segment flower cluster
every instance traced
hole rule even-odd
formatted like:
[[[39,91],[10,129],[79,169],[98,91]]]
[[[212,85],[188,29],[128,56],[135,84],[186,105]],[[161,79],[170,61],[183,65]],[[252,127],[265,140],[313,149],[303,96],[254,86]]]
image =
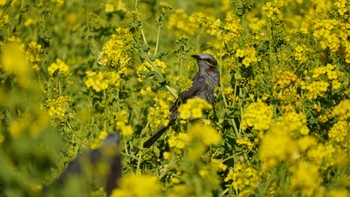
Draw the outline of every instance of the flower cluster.
[[[198,25],[197,25],[193,23],[189,23],[188,18],[188,16],[183,9],[176,9],[174,13],[170,16],[167,24],[167,28],[170,29],[176,30],[177,34],[184,32],[190,35],[195,35],[198,28]]]
[[[109,0],[105,5],[105,12],[110,13],[119,11],[122,12],[126,12],[126,9],[125,4],[122,0],[112,1],[114,0]]]
[[[117,129],[120,130],[121,134],[124,136],[130,136],[134,133],[133,128],[129,125],[127,124],[129,123],[128,118],[128,114],[126,110],[122,110],[119,112],[114,113],[115,117],[115,119],[114,119]]]
[[[101,65],[106,66],[113,67],[117,68],[118,72],[118,73],[123,74],[128,72],[128,67],[132,66],[131,65],[132,59],[132,50],[131,52],[133,37],[132,39],[132,35],[128,29],[124,28],[117,28],[116,33],[112,35],[110,39],[106,42],[103,48],[102,52],[100,52],[98,59],[98,63]]]
[[[155,106],[149,108],[148,116],[147,118],[150,123],[152,129],[153,128],[157,127],[162,124],[166,126],[169,122],[168,118],[170,115],[169,107],[166,101],[167,100],[162,99],[162,96],[158,97],[158,96],[153,99],[155,102]]]
[[[49,126],[50,122],[50,121],[46,112],[37,110],[35,113],[37,112],[36,117],[32,117],[25,115],[14,120],[10,122],[8,130],[10,135],[12,138],[17,139],[21,137],[26,134],[29,134],[32,138],[36,138],[37,137]],[[0,138],[3,138],[2,141],[4,140],[4,136],[1,135]]]
[[[296,165],[291,168],[290,170],[292,174],[291,179],[291,189],[295,189],[293,190],[299,189],[301,190],[303,195],[307,196],[311,196],[316,193],[320,192],[320,188],[321,178],[319,172],[318,166],[309,162],[303,161],[299,161]]]
[[[181,9],[177,9],[174,14],[170,16],[168,24],[168,29],[178,30],[176,32],[184,32],[192,36],[196,34],[201,28],[207,34],[212,36],[216,36],[219,40],[225,43],[233,42],[237,40],[241,33],[242,28],[240,19],[236,17],[233,13],[229,12],[226,13],[226,17],[224,22],[220,21],[221,20],[207,15],[201,12],[195,12],[189,16]]]
[[[158,59],[157,58],[154,62],[154,63],[157,67],[158,68],[154,68],[149,62],[145,60],[142,64],[137,67],[136,72],[138,76],[138,81],[142,82],[147,78],[151,71],[155,71],[155,69],[160,68],[161,73],[164,73],[166,68],[166,63]],[[158,71],[157,69],[156,72]],[[151,76],[150,78],[152,78]]]
[[[125,176],[120,180],[119,184],[119,188],[115,189],[112,193],[111,197],[127,197],[131,196],[140,197],[150,197],[159,195],[160,190],[160,186],[158,182],[157,177],[149,175],[142,175],[138,176],[134,175],[127,175],[129,176]]]
[[[114,87],[118,89],[120,88],[121,83],[119,74],[115,72],[99,72],[97,73],[92,71],[88,71],[86,72],[87,78],[85,84],[87,88],[91,88],[98,92],[105,90],[110,87]]]
[[[60,59],[56,59],[56,63],[52,63],[48,68],[48,71],[51,76],[56,76],[58,74],[62,76],[66,76],[70,74],[69,72],[69,68],[68,65],[67,65]]]
[[[11,39],[1,47],[2,50],[0,58],[1,58],[0,68],[7,74],[16,76],[19,84],[23,87],[27,87],[31,84],[31,80],[29,76],[29,72],[30,70],[29,66],[29,62],[27,61],[24,48],[24,44],[20,41],[21,40],[15,37]]]
[[[273,127],[270,131],[265,134],[260,145],[259,151],[259,155],[262,162],[262,170],[267,171],[274,167],[281,161],[292,161],[296,160],[299,156],[298,144],[291,138],[290,133],[287,132],[288,127],[281,125],[278,127]]]
[[[171,148],[184,149],[187,144],[189,140],[189,138],[188,134],[182,132],[177,135],[175,135],[171,136],[168,140],[169,146]]]
[[[268,18],[274,22],[276,22],[282,20],[283,20],[283,15],[281,11],[282,6],[283,8],[283,3],[282,3],[277,0],[275,0],[271,2],[267,2],[263,7],[263,11],[264,10],[267,17]]]
[[[276,81],[274,87],[274,96],[281,101],[294,102],[299,101],[297,100],[301,97],[298,93],[299,81],[298,76],[293,73],[289,71],[276,70]]]
[[[349,145],[349,140],[348,140],[350,137],[348,130],[350,127],[350,126],[349,122],[345,121],[339,121],[335,123],[330,130],[329,129],[328,135],[330,139],[334,140],[339,143],[343,146],[346,147]]]
[[[97,137],[91,145],[92,150],[93,149],[96,149],[100,147],[104,139],[107,137],[108,133],[105,131],[101,131]]]
[[[294,58],[295,60],[301,63],[305,63],[307,61],[308,57],[308,55],[307,57],[309,50],[310,52],[310,49],[304,45],[299,45],[295,47]]]
[[[270,128],[272,124],[273,118],[272,120],[273,116],[272,108],[264,103],[260,100],[258,102],[252,103],[246,108],[244,114],[243,112],[242,121],[242,127],[243,129],[252,128],[256,130],[266,130]]]
[[[257,62],[258,60],[256,56],[256,51],[254,47],[247,47],[243,49],[238,49],[236,52],[235,57],[240,59],[242,60],[242,64],[246,67],[248,67],[252,65],[250,64]]]
[[[32,62],[36,63],[41,61],[41,57],[40,56],[43,51],[42,46],[36,42],[35,41],[31,41],[28,45],[26,51],[26,56],[29,61]]]
[[[302,81],[301,84],[301,88],[308,91],[307,92],[306,96],[310,101],[319,97],[323,97],[330,86],[332,90],[336,90],[340,88],[341,84],[339,80],[343,75],[343,73],[335,69],[338,67],[334,66],[335,65],[328,64],[325,66],[317,67],[313,70],[312,75],[312,81]]]
[[[70,108],[72,101],[71,97],[67,96],[59,96],[58,98],[54,99],[49,99],[46,101],[46,105],[48,109],[48,113],[49,115],[52,120],[58,120],[59,122],[63,122],[67,120],[69,117],[73,117],[72,111]]]
[[[188,99],[187,102],[179,106],[178,110],[179,114],[179,117],[182,119],[193,119],[202,118],[203,116],[203,110],[208,110],[212,109],[212,105],[207,102],[206,100],[199,98],[195,97],[195,98]]]
[[[263,163],[263,169],[266,170],[271,168],[278,164],[279,161],[288,161],[292,162],[299,158],[301,149],[303,151],[307,149],[314,144],[314,140],[308,137],[309,130],[306,124],[306,115],[292,111],[284,114],[280,117],[279,117],[274,125],[266,134],[262,139],[259,152],[261,160]]]
[[[234,190],[239,191],[239,196],[249,196],[253,194],[256,187],[258,183],[258,173],[256,169],[243,163],[238,163],[236,164],[235,164],[234,168],[229,170],[229,172],[226,177],[224,181],[227,182],[232,181],[232,185],[234,189]]]
[[[340,121],[341,120],[347,120],[347,122],[350,118],[350,100],[348,99],[341,101],[334,109],[332,113],[333,118],[334,117],[338,117]]]

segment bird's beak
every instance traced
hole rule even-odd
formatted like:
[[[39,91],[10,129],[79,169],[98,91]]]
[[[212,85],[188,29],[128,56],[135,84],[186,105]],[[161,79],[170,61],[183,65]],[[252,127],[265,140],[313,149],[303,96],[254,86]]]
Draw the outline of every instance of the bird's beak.
[[[199,57],[198,55],[192,55],[190,56],[196,59],[200,58]]]

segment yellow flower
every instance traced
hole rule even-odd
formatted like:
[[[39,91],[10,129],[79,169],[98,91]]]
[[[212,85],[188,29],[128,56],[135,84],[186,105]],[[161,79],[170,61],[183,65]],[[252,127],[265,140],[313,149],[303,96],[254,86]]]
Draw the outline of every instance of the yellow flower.
[[[262,163],[262,171],[268,170],[274,167],[281,161],[292,161],[296,160],[299,156],[298,144],[290,137],[289,133],[284,131],[288,128],[286,127],[275,127],[270,131],[264,136],[260,145],[259,151],[259,155]]]
[[[68,65],[65,64],[62,60],[58,59],[57,58],[56,63],[52,63],[48,68],[48,71],[51,76],[53,76],[53,74],[57,72],[57,73],[61,75],[66,76],[69,74],[69,69]]]
[[[211,161],[211,165],[215,168],[220,169],[218,170],[225,171],[227,169],[227,165],[226,165],[221,161],[217,159],[212,159]]]
[[[111,37],[105,44],[102,51],[99,53],[98,62],[100,65],[112,67],[117,68],[118,72],[118,74],[126,74],[130,73],[128,68],[133,64],[131,64],[132,58],[132,50],[131,52],[133,38],[131,32],[126,28],[117,28],[116,33],[111,36]]]
[[[121,134],[124,136],[131,136],[134,132],[132,126],[128,125],[124,125],[121,129]]]
[[[106,89],[110,87],[120,88],[121,82],[119,74],[115,72],[98,72],[98,73],[90,71],[88,71],[86,72],[87,78],[85,84],[88,88],[92,87],[95,91],[99,92]]]
[[[65,0],[51,0],[51,2],[52,2],[58,6],[59,6],[63,5],[64,1]]]
[[[160,191],[160,186],[156,177],[155,176],[145,175],[138,176],[132,175],[127,175],[123,177],[122,177],[119,183],[119,188],[113,190],[111,197],[131,197],[129,196],[138,197],[151,197],[159,195]]]
[[[188,99],[186,103],[179,106],[178,110],[179,114],[179,117],[182,119],[193,119],[202,118],[203,116],[203,110],[207,110],[212,109],[212,105],[207,102],[206,100],[196,97],[194,98]]]
[[[249,138],[245,138],[243,139],[237,139],[236,142],[238,146],[246,145],[248,148],[249,149],[251,150],[254,146],[254,143],[251,142],[247,139]]]
[[[303,161],[302,160],[298,162],[296,166],[294,166],[289,170],[292,172],[291,183],[291,187],[296,191],[300,190],[301,189],[303,195],[308,196],[313,196],[317,191],[320,188],[321,178],[319,174],[319,170],[317,166],[309,162]]]
[[[267,17],[273,21],[283,20],[283,16],[281,10],[280,10],[282,6],[277,3],[275,2],[277,1],[272,1],[274,2],[268,2],[263,6],[263,10],[264,10]]]
[[[201,126],[201,125],[197,123],[189,127],[188,132],[189,140],[193,142],[194,141],[201,141],[204,145],[209,146],[216,144],[222,141],[222,138],[220,134],[213,128],[209,126]]]
[[[71,118],[71,112],[70,105],[72,101],[71,97],[67,96],[59,96],[58,98],[54,99],[49,99],[46,101],[46,105],[48,109],[48,113],[50,117],[52,120],[56,120],[56,119],[61,122],[63,122],[69,118],[70,116]]]
[[[272,117],[273,115],[272,108],[263,103],[260,99],[259,101],[251,104],[246,108],[243,114],[242,119],[242,128],[245,129],[249,127],[252,127],[253,129],[260,130],[265,130],[269,129],[272,123]]]
[[[186,144],[187,146],[188,140],[188,135],[185,133],[180,133],[176,136],[171,136],[168,141],[169,145],[170,148],[176,147],[175,148],[181,149],[185,148]]]
[[[345,143],[342,145],[345,147],[350,144],[345,140],[348,139],[347,134],[348,136],[348,131],[350,127],[350,124],[346,121],[341,120],[341,121],[336,122],[332,127],[328,133],[329,138],[341,143]]]
[[[348,158],[347,153],[342,147],[330,142],[327,142],[324,144],[319,143],[318,145],[311,148],[307,152],[307,158],[317,165],[322,169],[326,169],[331,166],[338,165],[344,165],[347,161]]]
[[[28,87],[31,83],[32,85],[31,79],[29,74],[30,68],[24,52],[22,47],[25,46],[19,42],[21,41],[14,41],[12,42],[7,43],[2,47],[1,56],[1,62],[0,66],[4,72],[11,75],[11,74],[15,75],[20,86],[24,87]]]
[[[342,100],[334,109],[332,113],[333,118],[334,117],[338,117],[340,121],[341,120],[349,120],[350,118],[350,100],[348,99],[346,100]]]
[[[31,41],[27,48],[26,53],[26,58],[31,62],[37,62],[41,61],[40,54],[41,54],[43,50],[41,45],[36,43],[35,41]]]
[[[256,169],[243,163],[236,163],[233,169],[230,169],[229,172],[224,180],[226,182],[232,181],[232,185],[235,190],[239,190],[241,195],[242,192],[243,193],[247,196],[254,194],[254,191],[257,186],[258,180],[258,173]]]
[[[101,131],[98,136],[91,145],[92,150],[93,149],[96,149],[100,147],[104,139],[107,137],[108,133],[105,131]]]
[[[346,189],[333,189],[329,191],[326,196],[329,197],[348,197],[350,194],[348,190]]]
[[[158,96],[154,97],[155,105],[154,107],[150,107],[147,119],[149,121],[152,128],[158,127],[161,124],[165,126],[168,125],[170,113],[168,105],[164,97],[168,97],[169,95],[168,93],[163,95],[161,94]]]
[[[247,47],[244,49],[238,49],[236,52],[235,56],[239,58],[244,58],[242,59],[242,63],[245,67],[249,67],[251,64],[252,63],[257,62],[258,60],[256,56],[256,51],[254,47]]]

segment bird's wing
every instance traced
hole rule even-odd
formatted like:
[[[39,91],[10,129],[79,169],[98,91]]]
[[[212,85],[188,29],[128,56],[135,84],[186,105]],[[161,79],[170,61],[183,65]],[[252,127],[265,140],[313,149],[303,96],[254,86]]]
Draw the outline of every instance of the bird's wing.
[[[195,96],[199,94],[198,93],[205,87],[201,85],[193,85],[191,88],[181,93],[180,98],[179,96],[180,102],[184,103],[186,100]]]

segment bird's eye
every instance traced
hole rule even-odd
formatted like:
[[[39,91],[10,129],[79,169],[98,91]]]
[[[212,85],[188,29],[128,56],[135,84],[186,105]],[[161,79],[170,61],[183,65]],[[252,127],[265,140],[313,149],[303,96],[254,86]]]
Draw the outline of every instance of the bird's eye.
[[[212,59],[207,58],[205,59],[204,59],[208,64],[213,65],[215,64],[210,60]]]

